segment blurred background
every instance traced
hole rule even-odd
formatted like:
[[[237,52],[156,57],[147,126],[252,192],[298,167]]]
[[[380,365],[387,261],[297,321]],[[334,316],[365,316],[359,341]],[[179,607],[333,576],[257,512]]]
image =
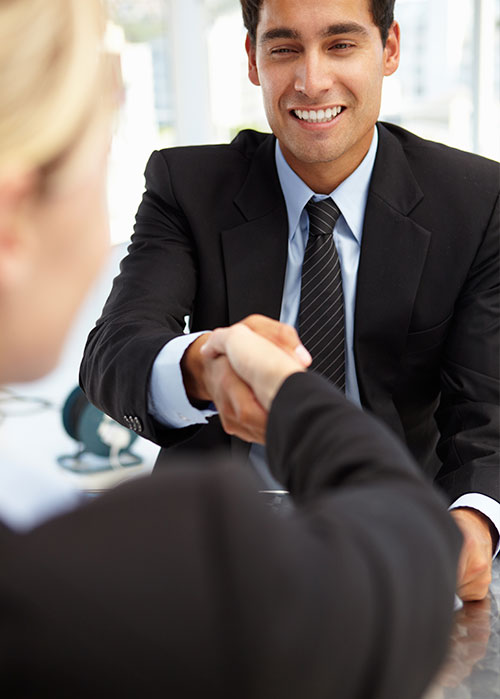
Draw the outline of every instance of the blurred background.
[[[132,475],[150,471],[159,448],[139,438],[131,449],[141,463],[123,468],[103,457],[75,459],[76,467],[63,470],[60,465],[87,446],[69,436],[62,423],[62,412],[78,382],[78,369],[86,337],[98,318],[126,249],[144,184],[143,171],[152,149],[175,145],[227,142],[243,127],[268,130],[259,89],[249,83],[239,0],[108,0],[110,8],[109,45],[119,58],[125,91],[123,108],[116,123],[109,170],[109,203],[113,248],[108,262],[78,316],[56,370],[41,381],[0,389],[0,456],[19,463],[35,462],[43,470],[70,480],[80,490],[96,492]],[[402,28],[402,58],[399,70],[385,82],[381,118],[401,125],[425,137],[496,159],[500,159],[500,0],[396,0],[396,17]]]
[[[176,145],[227,142],[243,127],[268,131],[259,90],[248,82],[244,35],[239,0],[109,0],[113,22],[111,42],[120,55],[127,99],[116,131],[109,179],[111,220],[113,242],[119,242],[129,238],[136,208],[143,189],[142,175],[147,158],[154,148]],[[386,78],[381,118],[401,125],[422,136],[495,159],[500,159],[500,0],[397,0],[395,15],[402,29],[402,57],[400,67],[394,76]]]

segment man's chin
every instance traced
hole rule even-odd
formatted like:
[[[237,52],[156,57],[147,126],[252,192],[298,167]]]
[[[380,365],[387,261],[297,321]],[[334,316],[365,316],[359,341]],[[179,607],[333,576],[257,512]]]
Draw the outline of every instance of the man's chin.
[[[312,165],[328,164],[336,161],[342,156],[343,152],[341,148],[318,142],[297,144],[290,144],[290,146],[284,145],[280,140],[280,146],[285,157],[289,163],[293,162],[297,164],[314,166]]]

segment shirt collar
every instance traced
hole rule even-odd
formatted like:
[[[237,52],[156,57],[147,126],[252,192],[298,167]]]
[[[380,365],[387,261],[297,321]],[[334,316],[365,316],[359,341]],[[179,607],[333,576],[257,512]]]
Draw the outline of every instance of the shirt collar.
[[[349,228],[357,241],[361,243],[363,224],[369,187],[378,145],[378,132],[376,127],[374,133],[370,147],[365,157],[356,170],[337,187],[330,195],[340,209]],[[275,158],[278,175],[285,201],[289,224],[289,238],[293,238],[297,229],[303,209],[311,197],[325,198],[325,195],[319,195],[313,192],[289,166],[282,153],[278,140],[276,140]]]

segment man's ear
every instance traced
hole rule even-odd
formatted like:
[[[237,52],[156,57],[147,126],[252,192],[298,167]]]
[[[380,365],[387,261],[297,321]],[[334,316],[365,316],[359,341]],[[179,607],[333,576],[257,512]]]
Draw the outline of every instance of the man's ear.
[[[0,289],[6,290],[16,286],[30,271],[33,260],[34,244],[34,238],[30,219],[34,200],[36,196],[36,177],[32,175],[12,175],[0,179]]]
[[[389,30],[387,40],[384,49],[384,75],[387,76],[391,75],[398,69],[400,58],[400,28],[398,22],[393,22]]]
[[[247,33],[245,44],[245,48],[247,53],[248,59],[248,75],[251,82],[256,86],[260,86],[260,82],[256,62],[256,51],[255,46]]]

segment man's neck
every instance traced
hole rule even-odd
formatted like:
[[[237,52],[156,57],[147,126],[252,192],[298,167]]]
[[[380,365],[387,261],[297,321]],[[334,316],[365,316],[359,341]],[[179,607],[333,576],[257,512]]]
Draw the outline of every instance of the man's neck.
[[[359,167],[369,150],[374,134],[373,128],[357,146],[337,159],[325,162],[307,163],[296,159],[292,153],[280,142],[280,148],[287,163],[309,188],[317,194],[330,194]]]

